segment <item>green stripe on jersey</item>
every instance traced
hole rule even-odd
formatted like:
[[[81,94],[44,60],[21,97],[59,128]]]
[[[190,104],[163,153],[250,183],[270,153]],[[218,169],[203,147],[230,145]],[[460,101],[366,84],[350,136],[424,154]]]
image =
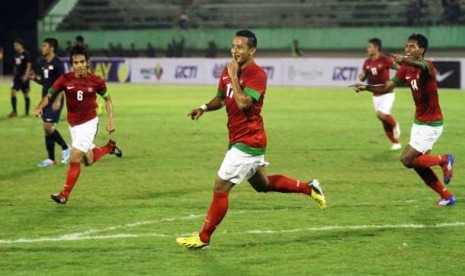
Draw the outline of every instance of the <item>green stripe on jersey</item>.
[[[57,94],[55,90],[54,90],[52,86],[48,91],[48,95],[49,94],[53,97]]]
[[[219,89],[218,88],[216,97],[222,99],[223,99],[226,97],[224,96],[225,92],[223,90]]]
[[[104,91],[106,92],[102,95],[101,96],[105,99],[107,99],[110,95],[108,91]]]
[[[256,101],[258,101],[260,98],[260,93],[253,89],[249,88],[245,88],[244,91],[244,93],[250,96]]]
[[[399,85],[405,83],[404,81],[396,77],[394,77],[390,80],[393,82],[397,85]]]
[[[248,146],[242,143],[236,143],[231,146],[229,146],[229,148],[233,147],[243,152],[251,155],[254,156],[264,155],[266,150],[266,148],[257,148]]]
[[[442,126],[443,124],[443,120],[433,121],[428,122],[424,122],[418,121],[415,117],[414,122],[414,124],[421,125],[425,125],[437,127],[435,126]]]
[[[430,67],[429,63],[425,60],[422,60],[422,62],[426,67],[426,71],[430,74],[431,74]]]

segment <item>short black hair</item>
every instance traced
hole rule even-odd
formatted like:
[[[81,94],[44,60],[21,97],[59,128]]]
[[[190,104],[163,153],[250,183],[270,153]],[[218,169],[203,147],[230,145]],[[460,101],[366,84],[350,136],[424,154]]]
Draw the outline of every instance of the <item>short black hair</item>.
[[[14,40],[14,43],[17,43],[24,47],[25,45],[24,41],[21,39],[18,38]]]
[[[246,37],[248,39],[247,44],[249,48],[256,48],[257,46],[257,39],[255,35],[252,31],[248,30],[243,30],[236,32],[236,36],[242,37]]]
[[[70,51],[70,63],[73,64],[73,56],[76,55],[84,55],[87,62],[89,59],[89,55],[87,51],[84,47],[79,45],[76,45],[72,47]]]
[[[419,34],[415,34],[415,33],[411,35],[410,35],[408,39],[409,40],[415,40],[417,43],[419,47],[424,49],[423,56],[424,56],[428,48],[428,42],[427,38],[423,35],[418,33]]]
[[[54,38],[46,38],[42,41],[50,46],[54,48],[54,49],[55,54],[57,50],[59,45],[58,40]]]
[[[380,51],[382,48],[382,43],[380,39],[375,37],[375,38],[370,39],[368,42],[372,44],[378,48]]]
[[[83,43],[84,41],[84,39],[82,35],[79,35],[75,37],[75,40]]]

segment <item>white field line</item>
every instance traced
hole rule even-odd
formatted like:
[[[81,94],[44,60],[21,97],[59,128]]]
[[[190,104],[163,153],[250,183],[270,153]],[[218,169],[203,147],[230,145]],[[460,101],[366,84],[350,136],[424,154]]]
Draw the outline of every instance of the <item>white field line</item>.
[[[190,215],[190,216],[175,218],[167,218],[155,221],[145,221],[110,227],[100,229],[88,230],[84,232],[68,234],[57,237],[27,238],[23,238],[12,240],[0,240],[0,244],[36,243],[57,242],[65,241],[88,240],[111,239],[137,238],[142,237],[151,237],[170,238],[175,236],[171,235],[158,233],[149,233],[137,234],[121,233],[110,235],[104,235],[88,236],[90,234],[124,228],[131,228],[143,225],[153,224],[167,221],[182,220],[190,220],[205,216],[203,215]],[[300,232],[336,231],[366,230],[387,229],[428,229],[435,228],[458,227],[465,227],[465,222],[449,222],[451,223],[427,224],[389,224],[359,225],[350,225],[344,226],[340,225],[290,229],[266,230],[249,230],[242,232],[229,232],[229,234],[253,234],[257,235],[272,234],[278,234]],[[182,236],[192,235],[192,233],[179,235]]]

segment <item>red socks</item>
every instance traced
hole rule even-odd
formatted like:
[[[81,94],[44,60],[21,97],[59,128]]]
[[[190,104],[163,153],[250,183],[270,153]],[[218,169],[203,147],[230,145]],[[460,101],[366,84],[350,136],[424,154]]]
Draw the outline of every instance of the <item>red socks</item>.
[[[71,191],[76,183],[78,179],[80,174],[81,166],[79,162],[70,162],[69,168],[67,174],[66,182],[64,186],[63,192],[62,192],[65,197],[68,198]]]
[[[441,165],[445,162],[447,161],[447,157],[444,155],[439,155],[433,156],[428,154],[424,154],[419,156],[413,161],[412,165],[416,168],[428,168],[437,165]]]
[[[452,194],[448,191],[443,183],[439,180],[437,176],[431,168],[414,168],[417,173],[422,179],[426,185],[427,185],[433,190],[441,196],[441,198],[448,199],[452,197]]]
[[[106,154],[110,153],[112,149],[109,146],[105,145],[104,146],[96,147],[92,149],[93,157],[93,162],[97,162],[100,159]]]
[[[394,135],[393,130],[397,123],[396,122],[392,116],[388,114],[386,114],[384,120],[382,120],[383,126],[386,134],[393,144],[394,143],[399,143],[399,140],[394,137]]]
[[[302,183],[301,181],[293,179],[283,175],[270,175],[272,176],[268,176],[269,185],[268,186],[268,191],[271,191],[285,193],[303,193],[310,196],[312,191],[310,186],[305,183]]]
[[[200,238],[202,242],[209,242],[211,236],[226,214],[228,209],[228,199],[229,193],[214,192],[212,202],[206,218],[204,226],[202,230],[199,234]]]

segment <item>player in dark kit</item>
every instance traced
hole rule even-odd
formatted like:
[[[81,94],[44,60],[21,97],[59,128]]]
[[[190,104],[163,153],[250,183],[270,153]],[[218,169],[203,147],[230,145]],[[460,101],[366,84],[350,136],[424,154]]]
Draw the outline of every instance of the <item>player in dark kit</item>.
[[[362,91],[366,91],[383,94],[388,93],[397,85],[403,83],[407,84],[411,90],[416,109],[409,144],[404,150],[401,156],[401,162],[408,168],[413,168],[424,182],[433,190],[441,196],[435,205],[442,206],[449,206],[454,205],[456,201],[453,195],[448,191],[444,185],[449,183],[452,177],[454,158],[453,154],[435,155],[429,155],[432,149],[434,144],[439,138],[443,130],[443,117],[439,103],[435,68],[432,62],[423,58],[428,46],[428,41],[422,34],[413,34],[408,39],[405,48],[405,55],[393,55],[395,61],[401,65],[394,78],[384,84],[374,85],[357,83],[350,86],[357,92]],[[435,173],[431,168],[433,166],[440,166],[443,172],[443,177],[444,183],[441,182]]]
[[[46,150],[49,157],[39,164],[37,165],[40,167],[47,167],[56,165],[55,156],[55,143],[59,144],[62,149],[62,156],[61,163],[66,164],[70,156],[70,149],[55,126],[55,124],[59,121],[64,99],[62,98],[60,107],[57,111],[52,109],[52,103],[50,103],[43,108],[42,118],[45,135],[45,142]],[[30,77],[42,86],[42,97],[46,97],[52,85],[64,72],[64,66],[62,62],[55,54],[58,48],[58,41],[54,38],[45,38],[42,44],[41,50],[43,58],[39,61],[40,75],[36,76],[33,72]]]
[[[25,115],[29,115],[30,101],[29,95],[30,85],[29,81],[30,75],[32,68],[31,58],[29,53],[25,50],[24,46],[24,42],[20,39],[16,39],[14,42],[14,49],[16,53],[14,58],[15,60],[15,64],[13,70],[13,82],[11,90],[11,99],[12,111],[7,117],[12,118],[17,117],[17,98],[16,96],[18,91],[22,91],[24,96],[25,104]]]
[[[367,52],[368,56],[363,65],[359,78],[362,81],[367,80],[369,84],[383,84],[389,81],[389,72],[390,68],[397,70],[398,66],[393,60],[393,59],[380,53],[381,47],[381,40],[377,38],[373,38],[368,41]],[[400,128],[398,123],[396,122],[391,114],[391,109],[396,98],[393,89],[390,93],[382,94],[373,93],[373,102],[377,118],[382,122],[386,134],[392,143],[391,150],[397,150],[401,148],[401,145],[399,141],[400,133]]]
[[[86,51],[82,46],[76,45],[71,49],[70,56],[70,62],[74,71],[63,75],[52,85],[46,97],[43,97],[41,101],[34,111],[35,116],[42,116],[43,109],[49,102],[50,98],[56,97],[53,103],[53,108],[56,109],[60,108],[60,103],[63,92],[66,96],[66,102],[68,114],[67,118],[70,125],[70,129],[72,140],[72,146],[69,167],[65,184],[63,189],[60,193],[51,195],[52,199],[59,204],[65,204],[68,200],[71,192],[79,177],[81,169],[81,161],[84,165],[89,166],[96,162],[107,154],[113,154],[121,158],[122,153],[114,140],[110,139],[106,145],[97,147],[92,143],[97,133],[99,119],[96,112],[96,102],[97,94],[103,97],[105,100],[107,115],[107,122],[106,129],[108,134],[112,134],[115,130],[114,126],[112,102],[109,94],[106,89],[106,83],[99,77],[89,73],[89,57]]]
[[[232,43],[231,52],[233,59],[224,70],[219,82],[217,95],[208,103],[191,111],[188,116],[194,120],[198,119],[204,112],[218,110],[225,104],[228,118],[229,144],[229,149],[219,169],[214,182],[213,197],[202,231],[198,234],[190,237],[180,237],[176,239],[177,243],[184,247],[194,249],[200,249],[208,246],[213,233],[227,213],[229,193],[234,186],[239,184],[246,179],[257,192],[300,193],[310,197],[317,202],[321,210],[326,209],[326,201],[318,180],[314,179],[309,182],[302,181],[280,174],[267,176],[264,168],[268,165],[264,157],[267,141],[263,120],[261,116],[261,110],[263,105],[267,82],[267,76],[263,69],[254,62],[253,58],[256,51],[257,41],[255,34],[248,30],[244,30],[236,33]]]

